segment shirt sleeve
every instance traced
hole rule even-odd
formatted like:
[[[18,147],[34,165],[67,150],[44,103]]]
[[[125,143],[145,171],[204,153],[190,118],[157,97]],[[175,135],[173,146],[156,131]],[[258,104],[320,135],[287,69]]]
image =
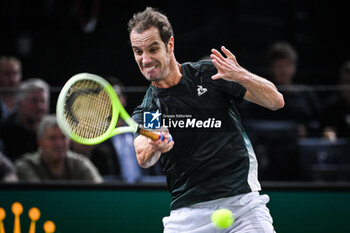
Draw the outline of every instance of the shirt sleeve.
[[[240,84],[236,82],[230,82],[223,80],[224,81],[228,84],[224,85],[228,88],[223,88],[226,89],[228,95],[231,96],[232,100],[233,100],[238,103],[240,103],[244,98],[246,92],[246,88],[245,88]]]

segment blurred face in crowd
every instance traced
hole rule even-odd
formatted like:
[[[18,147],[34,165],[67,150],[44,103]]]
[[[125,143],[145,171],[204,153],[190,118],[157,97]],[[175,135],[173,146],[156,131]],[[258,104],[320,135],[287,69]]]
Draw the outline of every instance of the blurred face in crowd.
[[[44,160],[50,163],[54,163],[59,162],[65,159],[68,150],[70,145],[70,141],[62,132],[58,126],[53,126],[55,127],[48,127],[46,128],[42,137],[38,139],[38,143],[40,150],[41,148],[43,158]]]
[[[36,90],[27,94],[25,98],[22,100],[20,102],[18,111],[22,120],[24,120],[26,123],[31,124],[39,123],[42,118],[47,114],[49,109],[48,96],[46,92],[42,90]]]
[[[272,74],[273,78],[276,83],[276,85],[290,85],[293,83],[293,79],[296,71],[296,66],[292,59],[288,58],[280,58],[282,59],[277,59],[273,61],[270,67],[270,73]]]
[[[14,87],[18,86],[21,80],[21,68],[19,63],[12,61],[5,61],[1,63],[0,64],[0,86],[3,87]]]

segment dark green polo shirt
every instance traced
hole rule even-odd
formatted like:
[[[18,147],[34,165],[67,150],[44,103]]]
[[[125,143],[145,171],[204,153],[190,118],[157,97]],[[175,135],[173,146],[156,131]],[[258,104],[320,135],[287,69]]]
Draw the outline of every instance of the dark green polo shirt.
[[[211,77],[218,72],[211,61],[202,61],[194,63],[185,63],[181,65],[183,76],[177,85],[169,88],[161,89],[151,85],[145,95],[142,104],[134,110],[133,117],[138,123],[143,124],[143,112],[158,111],[162,114],[161,123],[169,128],[175,143],[173,149],[161,155],[160,162],[167,177],[168,186],[173,198],[171,209],[175,209],[197,203],[231,196],[261,189],[257,177],[257,164],[254,152],[241,124],[237,106],[242,100],[246,91],[244,87],[237,83],[223,80],[212,80]]]

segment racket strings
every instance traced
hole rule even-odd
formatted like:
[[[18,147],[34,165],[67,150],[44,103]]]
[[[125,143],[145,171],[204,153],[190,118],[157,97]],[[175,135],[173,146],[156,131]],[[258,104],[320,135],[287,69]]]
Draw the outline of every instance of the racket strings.
[[[74,134],[84,138],[94,138],[99,136],[106,132],[110,125],[112,113],[112,107],[111,100],[108,94],[102,86],[96,82],[89,80],[82,80],[73,85],[67,95],[65,111],[67,123]]]

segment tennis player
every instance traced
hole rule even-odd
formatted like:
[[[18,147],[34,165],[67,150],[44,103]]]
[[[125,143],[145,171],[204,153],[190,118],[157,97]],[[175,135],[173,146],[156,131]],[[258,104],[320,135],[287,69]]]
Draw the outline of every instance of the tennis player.
[[[153,141],[141,135],[136,136],[134,142],[139,164],[144,168],[154,165],[159,159],[167,178],[168,187],[172,195],[171,211],[170,216],[163,218],[164,232],[236,232],[274,232],[272,218],[266,205],[269,200],[268,196],[259,194],[261,188],[257,178],[257,161],[251,144],[241,124],[237,105],[244,99],[273,110],[281,109],[284,105],[284,99],[273,84],[265,79],[251,73],[239,65],[234,55],[223,46],[220,51],[212,49],[211,60],[178,64],[174,54],[175,43],[172,28],[166,16],[153,8],[148,7],[142,12],[136,13],[128,23],[130,40],[135,59],[141,72],[151,83],[141,105],[134,110],[133,117],[140,125],[144,121],[143,116],[145,112],[162,113],[162,123],[166,125],[173,137],[173,141],[168,141],[169,134],[165,132],[165,140]],[[215,229],[211,222],[211,214],[218,208],[229,208],[235,217],[235,223],[227,229]]]

